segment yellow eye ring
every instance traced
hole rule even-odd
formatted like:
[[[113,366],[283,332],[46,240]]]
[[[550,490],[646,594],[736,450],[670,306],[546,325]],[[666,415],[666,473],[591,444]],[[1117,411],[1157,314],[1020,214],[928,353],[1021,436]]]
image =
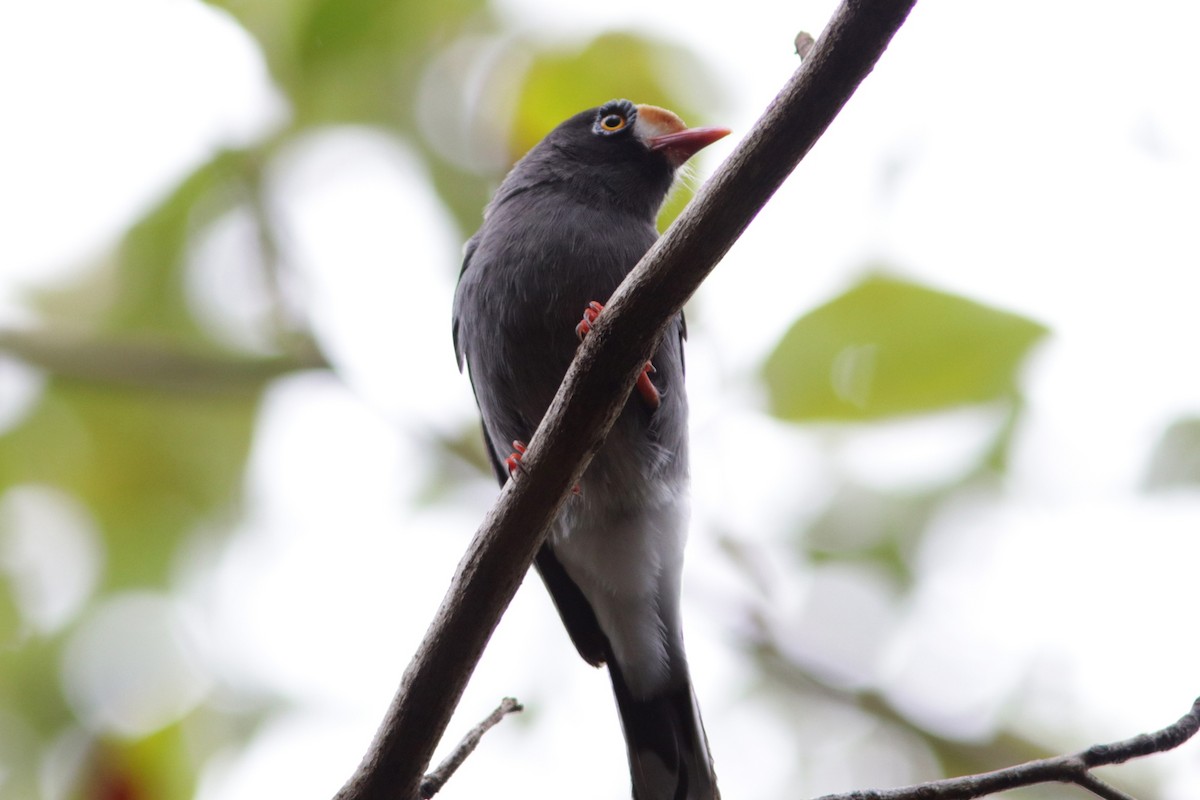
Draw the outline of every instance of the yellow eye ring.
[[[620,130],[626,126],[627,122],[625,117],[619,114],[607,114],[599,121],[599,125],[602,130],[609,132],[615,132]]]

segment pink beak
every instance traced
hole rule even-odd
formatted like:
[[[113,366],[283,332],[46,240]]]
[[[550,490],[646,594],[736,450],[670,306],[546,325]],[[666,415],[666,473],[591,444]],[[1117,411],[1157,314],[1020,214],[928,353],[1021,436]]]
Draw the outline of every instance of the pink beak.
[[[730,129],[718,127],[706,127],[681,130],[677,132],[653,137],[646,141],[651,151],[663,151],[674,166],[678,167],[703,148],[717,141],[731,133]]]

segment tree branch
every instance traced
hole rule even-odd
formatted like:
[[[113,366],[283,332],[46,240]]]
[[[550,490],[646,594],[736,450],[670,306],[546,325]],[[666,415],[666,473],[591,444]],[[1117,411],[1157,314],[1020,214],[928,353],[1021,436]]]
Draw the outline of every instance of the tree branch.
[[[339,800],[411,799],[417,796],[421,775],[490,636],[524,576],[545,533],[617,417],[644,363],[649,359],[666,326],[821,135],[873,67],[916,0],[848,0],[840,6],[811,53],[735,151],[614,294],[578,354],[522,460],[523,474],[507,483],[460,562],[454,580],[405,675],[375,739],[355,774],[337,796]]]
[[[1106,784],[1091,773],[1095,767],[1119,764],[1132,759],[1173,749],[1184,743],[1200,730],[1200,699],[1196,699],[1189,712],[1172,725],[1150,734],[1144,734],[1115,743],[1093,746],[1079,753],[1038,760],[982,774],[929,782],[891,790],[856,791],[822,796],[819,800],[967,800],[1030,785],[1050,782],[1073,783],[1106,800],[1135,800],[1132,797]]]
[[[521,704],[514,698],[506,697],[491,714],[467,733],[454,750],[437,768],[422,779],[419,789],[420,800],[429,800],[444,786],[446,782],[477,746],[485,733],[501,721],[507,714],[524,710]]]
[[[304,369],[329,369],[329,364],[312,340],[298,337],[293,341],[294,351],[280,356],[251,356],[220,352],[216,349],[172,344],[156,339],[112,336],[52,329],[18,330],[0,330],[0,350],[56,377],[141,390],[214,395],[258,390],[265,383],[286,373]]]

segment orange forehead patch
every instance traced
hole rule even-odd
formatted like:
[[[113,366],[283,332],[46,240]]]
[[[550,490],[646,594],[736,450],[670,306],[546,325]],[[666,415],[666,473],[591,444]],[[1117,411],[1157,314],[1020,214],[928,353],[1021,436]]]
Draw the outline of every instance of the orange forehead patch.
[[[686,125],[677,115],[670,111],[656,106],[648,105],[637,105],[639,126],[644,134],[650,137],[676,133],[687,129]]]

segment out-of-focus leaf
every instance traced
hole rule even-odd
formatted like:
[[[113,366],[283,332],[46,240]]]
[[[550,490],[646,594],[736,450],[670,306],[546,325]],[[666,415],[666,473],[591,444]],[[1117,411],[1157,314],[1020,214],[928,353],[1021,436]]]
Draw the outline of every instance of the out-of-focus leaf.
[[[86,771],[80,778],[80,784],[75,796],[78,800],[140,798],[154,798],[158,800],[191,800],[196,789],[197,767],[193,760],[181,724],[175,724],[148,736],[131,740],[110,739],[97,743]]]
[[[413,100],[425,63],[432,54],[452,40],[474,16],[484,18],[484,0],[447,0],[439,3],[399,2],[392,0],[313,0],[297,28],[295,69],[286,87],[294,103],[299,124],[357,122],[383,124],[399,131],[413,131]]]
[[[17,640],[5,640],[0,648],[0,707],[6,713],[12,715],[40,738],[47,740],[73,718],[61,693],[58,664],[60,660],[61,641],[58,637],[50,638],[30,633]]]
[[[870,563],[882,569],[905,588],[912,582],[909,554],[937,507],[937,497],[927,494],[906,495],[884,493],[856,484],[846,484],[839,488],[824,511],[805,530],[803,545],[809,557],[815,562],[842,560]]]
[[[245,29],[263,50],[271,72],[278,76],[295,60],[295,41],[302,17],[315,0],[255,0],[251,3],[244,0],[204,0],[208,5],[221,9]]]
[[[192,234],[246,196],[243,182],[245,153],[225,152],[201,166],[127,233],[110,265],[82,283],[41,295],[40,307],[50,319],[62,319],[68,331],[94,326],[110,331],[163,336],[180,343],[209,343],[188,307],[184,272]]]
[[[395,54],[411,49],[420,50],[441,45],[458,32],[466,19],[482,10],[485,4],[480,0],[443,0],[437,3],[399,2],[392,0],[316,0],[309,4],[309,12],[299,32],[299,57],[309,70],[330,70],[337,61],[358,60],[380,64]]]
[[[391,2],[384,0],[260,0],[250,3],[233,0],[209,0],[232,14],[261,44],[272,74],[287,98],[293,111],[290,128],[280,139],[327,124],[373,124],[402,135],[421,152],[435,188],[466,234],[477,226],[494,174],[481,174],[449,161],[427,141],[464,138],[472,124],[463,117],[464,109],[480,106],[473,98],[478,89],[477,58],[491,57],[487,47],[461,48],[452,60],[461,67],[459,80],[430,84],[430,65],[464,39],[495,36],[496,23],[487,0],[451,0],[437,3]],[[422,90],[441,108],[456,110],[434,125],[416,102]],[[420,127],[426,136],[416,135]]]
[[[189,749],[198,763],[203,763],[209,758],[232,747],[242,746],[249,742],[269,719],[294,707],[294,702],[274,695],[265,689],[251,689],[218,684],[207,700],[192,711],[182,722]]]
[[[4,767],[3,782],[0,786],[0,793],[6,798],[36,798],[40,796],[38,768],[42,741],[6,706],[0,708],[0,763]]]
[[[1174,421],[1161,435],[1150,458],[1143,482],[1144,488],[1151,491],[1183,487],[1200,487],[1200,417],[1188,417]]]
[[[109,588],[165,585],[173,555],[183,536],[232,506],[241,483],[241,475],[250,444],[258,394],[254,392],[216,396],[189,393],[124,391],[59,380],[52,383],[40,404],[23,423],[0,438],[0,486],[27,482],[49,484],[75,495],[89,507],[102,528],[107,549],[104,584]]]
[[[58,487],[83,501],[101,526],[105,547],[105,587],[164,586],[180,538],[229,509],[237,497],[260,391],[275,372],[268,361],[243,361],[215,346],[193,316],[186,295],[185,266],[196,230],[246,197],[247,153],[221,153],[198,169],[125,235],[112,265],[84,284],[43,296],[41,305],[51,319],[68,319],[66,341],[87,329],[118,333],[132,344],[127,348],[50,348],[60,367],[73,360],[83,369],[55,371],[56,363],[44,363],[54,374],[35,409],[19,424],[0,437],[0,488],[29,481]]]
[[[22,632],[22,620],[16,600],[15,590],[10,581],[4,579],[4,575],[0,571],[0,651],[15,647]],[[4,531],[0,529],[0,535]]]
[[[660,211],[657,220],[659,230],[664,231],[671,225],[692,199],[694,194],[693,186],[687,183],[680,183],[672,190]]]
[[[868,277],[842,295],[796,320],[763,367],[772,414],[787,420],[869,420],[990,401],[1016,395],[1019,366],[1034,344],[1048,332],[1043,326],[1024,317],[893,277],[875,274]]]
[[[482,222],[483,211],[498,180],[467,174],[454,166],[435,160],[430,163],[430,179],[434,189],[457,225],[464,240],[472,234]],[[456,277],[462,265],[456,261],[450,265]]]
[[[478,424],[472,423],[444,433],[434,433],[427,438],[426,450],[431,456],[423,485],[414,498],[415,505],[422,506],[447,501],[452,492],[460,488],[467,479],[482,476],[492,479],[493,473]]]

